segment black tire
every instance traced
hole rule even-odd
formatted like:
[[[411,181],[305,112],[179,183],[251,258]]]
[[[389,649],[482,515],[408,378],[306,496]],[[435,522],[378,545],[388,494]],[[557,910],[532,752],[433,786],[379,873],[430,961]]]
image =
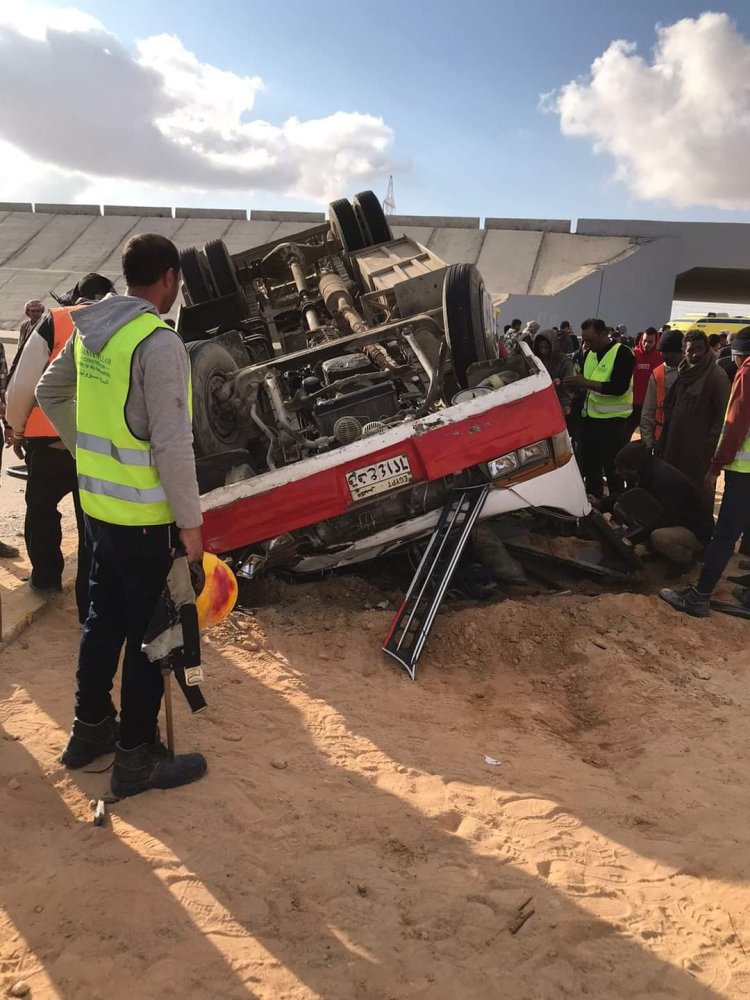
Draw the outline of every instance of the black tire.
[[[187,345],[191,364],[193,397],[193,429],[195,454],[198,459],[242,448],[246,445],[247,432],[235,412],[221,411],[214,398],[214,392],[225,380],[225,375],[237,369],[237,364],[228,351],[220,344],[205,340],[192,342]]]
[[[467,369],[476,362],[489,360],[497,356],[491,319],[485,312],[488,298],[480,272],[473,264],[462,263],[448,266],[443,287],[443,309],[446,339],[451,350],[454,376],[462,388],[468,388]]]
[[[352,203],[355,214],[367,246],[372,246],[391,241],[393,237],[392,231],[379,200],[372,191],[363,191],[354,196]]]
[[[182,278],[191,302],[194,305],[209,301],[215,297],[210,282],[208,266],[202,254],[195,247],[190,247],[180,252],[180,263]]]
[[[213,280],[214,286],[219,297],[241,293],[241,288],[237,279],[236,273],[232,259],[223,240],[218,239],[206,243],[204,249],[207,261]]]
[[[334,235],[341,242],[344,254],[348,254],[363,249],[366,245],[365,239],[361,230],[352,204],[346,199],[340,199],[329,204],[328,214],[330,227]]]

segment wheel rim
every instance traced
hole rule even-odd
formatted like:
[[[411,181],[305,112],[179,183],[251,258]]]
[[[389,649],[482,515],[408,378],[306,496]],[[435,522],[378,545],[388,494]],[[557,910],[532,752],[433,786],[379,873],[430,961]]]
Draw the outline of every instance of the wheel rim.
[[[204,409],[209,419],[209,425],[211,429],[223,442],[228,443],[236,432],[236,420],[233,413],[229,412],[227,407],[221,405],[216,398],[217,391],[224,386],[227,380],[227,375],[223,370],[216,368],[211,371],[206,381]]]

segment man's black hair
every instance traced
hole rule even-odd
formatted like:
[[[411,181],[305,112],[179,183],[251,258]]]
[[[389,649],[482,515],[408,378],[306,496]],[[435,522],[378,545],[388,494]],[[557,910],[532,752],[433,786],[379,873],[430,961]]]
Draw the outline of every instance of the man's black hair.
[[[693,328],[685,333],[683,341],[683,347],[690,342],[702,341],[708,351],[709,345],[709,341],[707,335],[702,330]]]
[[[714,333],[709,335],[707,339],[709,348],[715,347],[719,345],[722,337],[718,334]]]
[[[560,330],[566,330],[571,328],[571,326],[570,321],[565,320],[561,322],[560,326]]]
[[[171,240],[162,235],[149,233],[134,236],[126,243],[122,256],[122,267],[127,285],[132,288],[147,287],[156,283],[166,271],[172,269],[178,277],[180,270],[179,252]]]
[[[523,322],[519,319],[515,318],[511,321],[511,327],[521,326]]]
[[[651,451],[641,440],[630,442],[621,448],[615,457],[616,465],[623,469],[633,470],[637,472],[641,470],[648,462],[651,456]]]
[[[607,328],[605,322],[598,318],[589,318],[583,321],[582,326],[582,330],[593,328],[595,332],[601,335],[605,334],[607,332]]]
[[[84,276],[77,284],[75,290],[77,298],[82,298],[92,300],[99,299],[115,291],[115,287],[112,281],[104,275],[93,272]]]

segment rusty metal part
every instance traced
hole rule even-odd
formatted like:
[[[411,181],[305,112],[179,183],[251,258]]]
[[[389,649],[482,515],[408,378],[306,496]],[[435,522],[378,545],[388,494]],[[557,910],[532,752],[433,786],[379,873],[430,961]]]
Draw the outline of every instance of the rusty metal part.
[[[294,282],[300,297],[300,303],[304,318],[309,330],[313,333],[321,328],[320,318],[316,308],[310,301],[310,289],[299,259],[291,258],[289,264]]]
[[[365,346],[362,351],[376,366],[384,371],[393,371],[405,366],[400,366],[397,362],[382,345],[375,344]]]
[[[442,341],[440,345],[437,365],[428,367],[429,385],[422,405],[417,409],[416,416],[418,418],[427,414],[431,409],[434,403],[440,398],[442,391],[442,376],[448,357],[448,350],[446,342]],[[407,341],[413,350],[414,338],[407,336]],[[428,360],[425,354],[424,359],[418,355],[420,361],[423,365]]]
[[[354,334],[364,333],[369,329],[368,325],[355,308],[351,296],[339,274],[327,273],[321,276],[319,280],[319,290],[325,306],[330,315],[334,317],[339,313]]]

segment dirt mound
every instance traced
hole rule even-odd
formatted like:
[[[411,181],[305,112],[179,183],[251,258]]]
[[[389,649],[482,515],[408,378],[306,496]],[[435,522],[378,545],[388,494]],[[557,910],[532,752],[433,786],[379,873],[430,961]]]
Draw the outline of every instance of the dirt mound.
[[[106,775],[64,772],[56,760],[69,725],[77,633],[71,601],[51,612],[4,654],[0,676],[0,836],[6,849],[0,893],[0,977],[3,987],[23,978],[37,998],[81,996],[91,1000],[143,997],[369,1000],[486,1000],[554,1000],[586,994],[607,1000],[716,1000],[750,995],[745,948],[750,946],[750,899],[745,819],[750,807],[746,621],[716,616],[701,623],[678,616],[654,597],[630,594],[504,600],[480,606],[452,603],[439,615],[414,683],[379,651],[400,595],[363,578],[346,577],[302,585],[275,583],[253,616],[236,615],[207,638],[205,653],[207,712],[194,717],[176,703],[177,749],[200,748],[210,760],[208,778],[186,789],[145,795],[114,805],[106,828],[93,828],[89,802],[106,787]]]

